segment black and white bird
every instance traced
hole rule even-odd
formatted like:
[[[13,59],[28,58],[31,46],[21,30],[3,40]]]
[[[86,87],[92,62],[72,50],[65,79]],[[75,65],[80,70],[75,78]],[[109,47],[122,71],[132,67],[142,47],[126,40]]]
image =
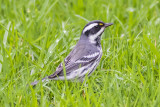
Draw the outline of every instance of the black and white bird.
[[[83,81],[85,76],[86,75],[90,76],[93,71],[95,70],[99,63],[102,56],[101,37],[102,33],[104,32],[105,28],[112,25],[114,23],[105,23],[101,21],[97,20],[96,20],[88,23],[84,28],[81,34],[81,36],[77,44],[76,45],[66,58],[64,59],[65,69],[64,71],[63,69],[63,63],[60,63],[56,70],[53,74],[42,79],[42,81],[49,80],[65,80],[65,78],[68,80],[76,80]],[[31,85],[35,85],[39,82],[38,81],[34,81],[36,82],[31,83]],[[65,70],[66,75],[67,76],[65,76],[64,72]]]

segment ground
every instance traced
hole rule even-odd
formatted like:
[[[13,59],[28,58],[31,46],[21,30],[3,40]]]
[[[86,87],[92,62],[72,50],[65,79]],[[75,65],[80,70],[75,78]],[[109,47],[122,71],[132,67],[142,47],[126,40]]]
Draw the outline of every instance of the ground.
[[[160,74],[160,42],[159,38],[160,34],[160,4],[159,0],[100,0],[96,1],[92,0],[35,0],[0,0],[0,79],[0,106],[34,106],[32,107],[40,106],[44,107],[45,106],[100,106],[105,107],[120,106],[124,107],[137,106],[160,106],[160,80],[159,82]],[[39,83],[37,86],[33,87],[27,84],[44,77],[53,73],[58,65],[68,54],[75,45],[78,40],[85,25],[91,20],[101,20],[108,23],[111,22],[115,25],[107,28],[102,36],[101,42],[103,51],[103,55],[99,65],[95,72],[90,77],[85,79],[85,83],[72,82],[66,81],[50,81],[43,83]]]

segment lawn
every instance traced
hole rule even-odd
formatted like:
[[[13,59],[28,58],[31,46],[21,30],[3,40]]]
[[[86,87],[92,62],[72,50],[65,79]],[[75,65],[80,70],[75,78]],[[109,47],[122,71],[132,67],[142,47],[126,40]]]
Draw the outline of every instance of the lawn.
[[[20,107],[34,107],[39,106],[43,107],[62,106],[77,106],[81,107],[88,106],[94,106],[111,107],[116,106],[125,107],[136,106],[143,107],[150,106],[155,107],[160,106],[160,39],[160,4],[159,0],[99,0],[92,0],[0,0],[0,103],[1,107]],[[79,39],[84,26],[91,20],[101,20],[108,23],[111,22],[115,24],[107,28],[102,36],[101,42],[103,51],[103,55],[99,65],[94,73],[90,77],[86,77],[85,82],[83,83],[64,81],[56,81],[40,82],[37,86],[33,87],[27,84],[40,79],[55,72],[56,68],[59,64],[69,53]]]

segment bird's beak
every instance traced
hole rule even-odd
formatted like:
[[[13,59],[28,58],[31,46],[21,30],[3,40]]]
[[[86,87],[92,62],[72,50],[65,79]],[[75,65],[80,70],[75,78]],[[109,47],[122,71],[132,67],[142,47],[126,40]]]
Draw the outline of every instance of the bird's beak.
[[[105,26],[106,27],[113,25],[113,23],[105,23],[104,27]]]

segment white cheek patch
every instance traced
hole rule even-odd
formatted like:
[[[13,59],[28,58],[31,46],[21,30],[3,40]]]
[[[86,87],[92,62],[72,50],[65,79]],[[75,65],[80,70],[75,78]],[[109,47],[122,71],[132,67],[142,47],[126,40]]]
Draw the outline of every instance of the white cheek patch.
[[[96,43],[95,39],[102,33],[104,32],[105,27],[102,27],[100,31],[99,29],[99,33],[98,31],[97,33],[93,35],[89,35],[89,41],[92,43]]]
[[[98,25],[98,23],[94,23],[92,24],[88,25],[90,26],[85,27],[85,29],[83,30],[83,34],[84,33],[89,30]]]

